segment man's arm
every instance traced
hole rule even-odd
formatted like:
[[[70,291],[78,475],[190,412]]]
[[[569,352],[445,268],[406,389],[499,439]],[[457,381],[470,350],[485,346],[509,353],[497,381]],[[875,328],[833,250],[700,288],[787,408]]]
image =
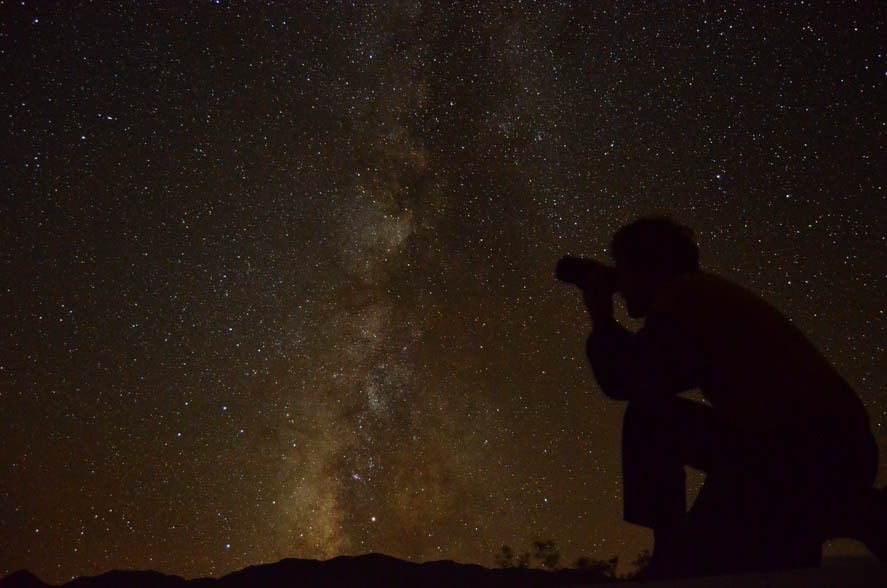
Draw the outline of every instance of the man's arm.
[[[630,332],[613,319],[599,314],[587,342],[586,353],[601,390],[610,398],[622,400],[642,401],[671,396],[702,384],[705,370],[705,357],[698,344],[665,317],[651,316],[647,318],[644,328],[637,333]]]

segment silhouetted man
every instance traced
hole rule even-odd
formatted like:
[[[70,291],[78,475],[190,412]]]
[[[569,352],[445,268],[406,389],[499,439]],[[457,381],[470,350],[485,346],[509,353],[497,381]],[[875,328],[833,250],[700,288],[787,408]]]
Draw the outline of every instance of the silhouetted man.
[[[586,352],[601,390],[610,398],[628,401],[623,424],[624,517],[628,521],[654,529],[655,550],[649,572],[652,577],[712,574],[819,565],[823,540],[842,535],[862,540],[883,559],[887,521],[885,493],[872,488],[879,458],[865,409],[853,389],[790,321],[759,297],[733,283],[699,269],[698,250],[691,230],[664,218],[643,218],[618,230],[610,247],[616,268],[585,259],[565,258],[558,265],[558,278],[580,286],[593,325]],[[612,295],[620,292],[632,317],[645,319],[642,330],[632,334],[614,319]],[[690,512],[686,512],[685,464],[706,472],[706,480]],[[710,406],[677,396],[682,391],[699,388]]]

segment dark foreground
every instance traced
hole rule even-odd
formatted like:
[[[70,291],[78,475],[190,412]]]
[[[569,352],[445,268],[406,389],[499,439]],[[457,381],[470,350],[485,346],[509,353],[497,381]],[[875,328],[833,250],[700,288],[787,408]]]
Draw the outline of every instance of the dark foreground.
[[[250,567],[219,578],[202,578],[189,580],[152,571],[111,571],[99,576],[79,578],[62,585],[67,588],[225,588],[325,587],[396,588],[402,587],[533,588],[565,586],[578,587],[617,583],[623,588],[720,588],[726,586],[734,588],[879,588],[887,586],[887,566],[866,558],[850,560],[846,563],[818,568],[774,571],[731,576],[679,579],[647,583],[625,582],[592,570],[562,570],[551,572],[535,569],[488,569],[480,566],[446,561],[417,564],[378,554],[371,554],[355,557],[340,557],[327,561],[288,559],[276,563]],[[42,588],[50,586],[26,571],[20,571],[0,580],[0,588]]]
[[[355,557],[340,557],[327,561],[286,559],[276,563],[250,567],[219,578],[204,578],[189,580],[152,571],[111,571],[99,576],[79,578],[62,585],[68,588],[219,588],[261,587],[265,588],[286,587],[356,587],[367,588],[414,587],[519,588],[535,588],[609,583],[617,581],[596,571],[574,570],[561,570],[553,572],[536,569],[488,569],[481,566],[444,561],[417,564],[378,554],[371,554]],[[40,588],[49,586],[28,572],[20,571],[0,580],[0,588]]]

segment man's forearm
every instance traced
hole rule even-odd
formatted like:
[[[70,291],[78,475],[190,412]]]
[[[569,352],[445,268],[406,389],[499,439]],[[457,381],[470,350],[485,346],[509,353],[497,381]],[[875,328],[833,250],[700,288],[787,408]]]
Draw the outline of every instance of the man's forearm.
[[[699,385],[703,376],[705,360],[700,348],[681,331],[661,320],[651,326],[649,317],[643,329],[637,333],[630,332],[613,318],[602,315],[593,320],[593,328],[586,345],[587,356],[599,385],[604,394],[613,399],[647,401],[670,396]]]
[[[583,289],[583,300],[585,304],[588,315],[593,325],[600,327],[608,327],[615,323],[614,312],[613,295],[610,290],[595,287]]]
[[[634,353],[634,335],[617,322],[612,315],[608,317],[603,315],[592,319],[593,324],[592,331],[586,342],[586,353],[596,379],[601,390],[610,398],[621,400],[630,400],[630,392],[627,383],[627,374],[632,368]]]

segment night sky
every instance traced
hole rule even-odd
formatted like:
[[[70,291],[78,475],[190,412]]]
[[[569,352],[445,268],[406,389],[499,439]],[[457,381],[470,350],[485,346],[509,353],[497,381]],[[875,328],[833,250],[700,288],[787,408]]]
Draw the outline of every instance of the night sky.
[[[869,411],[882,453],[879,484],[887,482],[887,453],[885,119],[887,64],[885,4],[872,2],[759,7],[623,3],[366,2],[278,3],[208,1],[147,3],[1,2],[0,13],[4,113],[0,354],[0,576],[24,567],[55,583],[113,568],[151,568],[188,577],[222,573],[287,557],[322,558],[375,551],[417,561],[446,559],[490,565],[502,543],[525,549],[535,537],[557,541],[565,564],[581,555],[630,561],[652,541],[645,531],[621,521],[619,433],[624,405],[600,394],[583,353],[588,324],[577,292],[553,279],[554,262],[565,253],[604,257],[613,230],[643,214],[662,213],[697,229],[704,267],[750,287],[793,318],[857,390]]]

